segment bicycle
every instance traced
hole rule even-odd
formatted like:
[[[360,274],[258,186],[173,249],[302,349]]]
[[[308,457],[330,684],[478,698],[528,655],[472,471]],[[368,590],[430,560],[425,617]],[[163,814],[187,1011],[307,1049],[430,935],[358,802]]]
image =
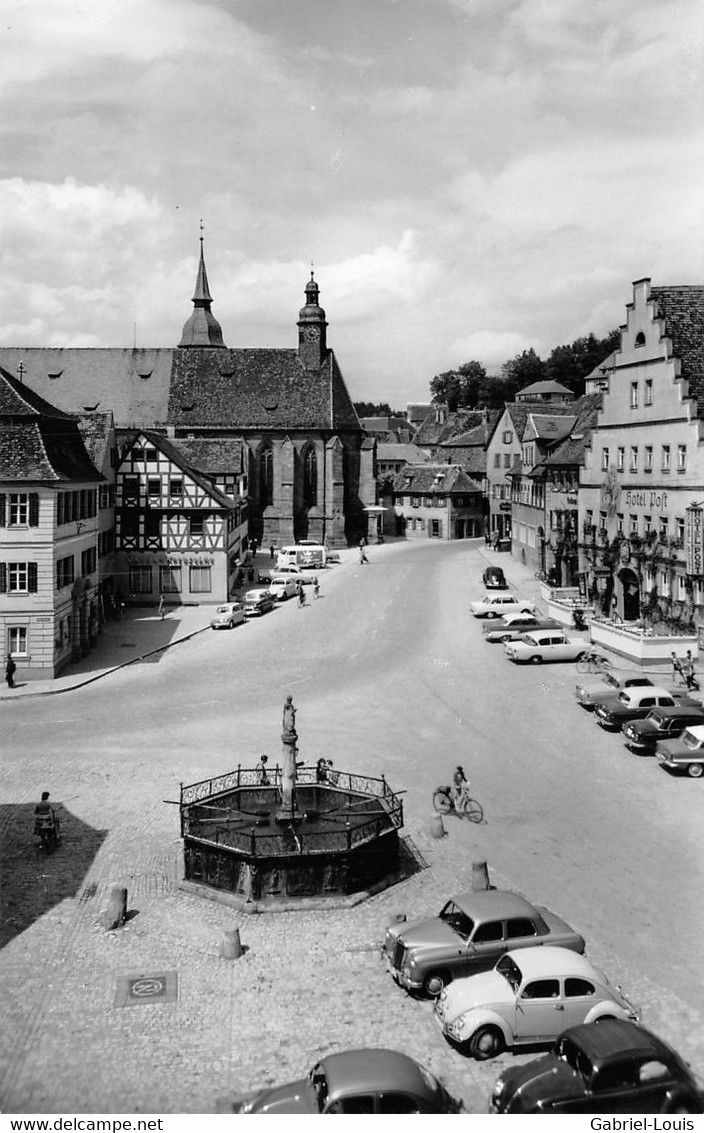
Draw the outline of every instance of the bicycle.
[[[581,654],[577,661],[577,671],[581,673],[595,673],[602,672],[611,667],[611,663],[609,659],[593,650],[588,650]]]
[[[436,811],[444,814],[455,813],[478,824],[484,822],[484,812],[480,803],[464,791],[456,803],[453,788],[449,785],[437,787],[433,795],[433,804]]]

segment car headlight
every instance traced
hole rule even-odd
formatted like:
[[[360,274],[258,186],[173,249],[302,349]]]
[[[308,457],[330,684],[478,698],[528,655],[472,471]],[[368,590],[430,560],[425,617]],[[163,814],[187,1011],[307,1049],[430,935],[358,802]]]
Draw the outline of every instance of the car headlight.
[[[408,964],[408,967],[412,969],[417,967],[418,962],[416,958],[415,957],[411,957]]]
[[[500,1100],[506,1088],[506,1083],[502,1077],[499,1077],[494,1086],[492,1093],[492,1101],[497,1102]]]

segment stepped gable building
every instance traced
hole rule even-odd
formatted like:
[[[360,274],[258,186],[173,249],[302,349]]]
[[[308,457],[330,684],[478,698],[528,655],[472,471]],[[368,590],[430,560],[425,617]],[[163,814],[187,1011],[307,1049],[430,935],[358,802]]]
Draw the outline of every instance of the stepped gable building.
[[[327,323],[313,272],[305,288],[305,303],[298,314],[298,346],[290,349],[227,348],[213,310],[201,241],[192,313],[185,323],[178,347],[149,349],[23,348],[0,347],[0,364],[15,374],[21,364],[25,381],[31,388],[69,413],[113,412],[118,431],[144,429],[163,433],[177,449],[183,442],[190,466],[197,451],[201,473],[214,478],[218,487],[239,482],[245,469],[249,507],[249,535],[261,544],[284,544],[306,536],[337,546],[356,541],[367,529],[364,507],[374,503],[373,442],[363,434],[334,352],[327,346]]]
[[[704,623],[704,286],[655,286],[646,278],[633,282],[633,296],[627,307],[619,347],[603,366],[603,403],[586,449],[579,490],[580,565],[591,598],[604,616],[628,623],[640,622],[662,634],[690,632]]]
[[[99,619],[98,570],[98,489],[102,479],[87,451],[75,418],[51,405],[7,371],[0,369],[0,631],[4,655],[10,652],[17,666],[17,682],[31,676],[54,676],[72,659],[80,657],[96,643]]]

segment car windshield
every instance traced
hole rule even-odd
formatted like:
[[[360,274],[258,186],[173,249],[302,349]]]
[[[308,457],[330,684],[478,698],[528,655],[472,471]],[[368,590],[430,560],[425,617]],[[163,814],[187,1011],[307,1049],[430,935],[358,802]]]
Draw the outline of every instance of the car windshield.
[[[700,746],[700,742],[694,734],[694,733],[688,730],[685,730],[681,738],[683,746],[694,749]]]
[[[657,727],[661,728],[666,718],[665,714],[659,709],[654,709],[647,715],[647,720]]]
[[[587,1055],[569,1038],[560,1038],[556,1046],[556,1053],[559,1058],[564,1061],[574,1070],[587,1080],[591,1077],[592,1068],[591,1063]]]
[[[308,1076],[309,1083],[315,1095],[317,1110],[322,1113],[326,1104],[328,1095],[328,1086],[326,1077],[321,1064],[317,1064],[310,1072]]]
[[[452,901],[448,901],[439,914],[441,920],[446,923],[460,936],[464,939],[468,939],[474,928],[474,921],[457,905]]]
[[[619,694],[618,698],[619,702],[629,705],[631,704],[631,695],[628,690],[622,690]]]
[[[618,687],[619,683],[618,678],[611,674],[607,672],[602,674],[602,679],[604,683],[613,687]]]
[[[522,635],[522,640],[529,645],[536,646],[543,643],[539,642],[534,636],[527,634]]]
[[[522,981],[522,974],[514,959],[508,955],[504,955],[497,963],[495,967],[496,972],[503,976],[507,981],[514,992],[518,992]]]
[[[229,607],[225,605],[224,605],[217,607],[216,613],[221,614],[225,614],[229,613]]]

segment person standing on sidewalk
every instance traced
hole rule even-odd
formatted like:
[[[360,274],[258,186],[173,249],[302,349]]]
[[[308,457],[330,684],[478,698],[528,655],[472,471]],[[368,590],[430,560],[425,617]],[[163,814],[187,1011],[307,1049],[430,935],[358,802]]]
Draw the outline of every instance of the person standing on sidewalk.
[[[315,576],[313,582],[313,586],[314,598],[317,599],[320,597],[320,585],[319,580],[317,576]]]
[[[302,608],[306,606],[307,602],[306,596],[304,588],[300,583],[298,593],[298,607]]]
[[[364,537],[362,537],[359,542],[359,560],[360,564],[368,563],[368,559],[366,555],[366,541]]]
[[[682,664],[682,673],[688,690],[699,689],[699,684],[696,679],[695,672],[694,661],[690,650],[688,650],[685,659]]]
[[[165,604],[164,595],[160,593],[159,601],[159,605],[158,610],[161,620],[164,620],[165,614]]]
[[[16,671],[16,664],[9,651],[7,654],[5,670],[6,681],[9,688],[14,688],[14,675]]]
[[[681,682],[686,684],[682,663],[673,650],[671,653],[672,673],[672,677],[674,684]]]

